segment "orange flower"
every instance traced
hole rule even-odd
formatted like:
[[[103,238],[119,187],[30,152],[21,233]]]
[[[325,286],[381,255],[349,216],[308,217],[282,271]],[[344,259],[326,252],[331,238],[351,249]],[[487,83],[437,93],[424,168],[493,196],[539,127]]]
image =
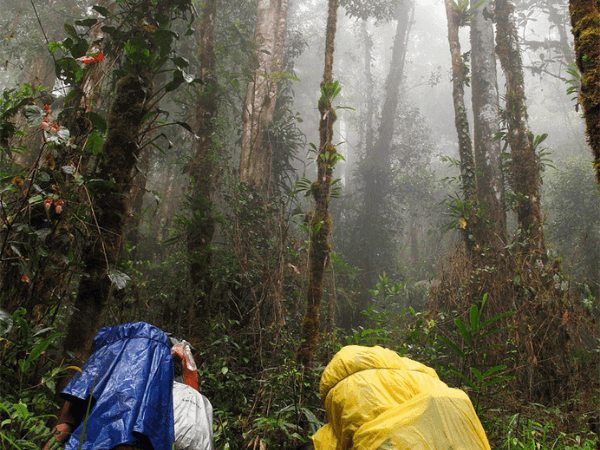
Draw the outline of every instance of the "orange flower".
[[[27,275],[28,274],[24,274],[21,278],[21,280],[22,282],[29,283],[29,279]]]
[[[51,109],[50,105],[46,104],[43,109],[44,113],[48,113],[52,110]]]
[[[23,180],[20,176],[17,176],[13,178],[11,182],[12,182],[13,185],[18,186],[22,186],[24,185],[24,181]]]
[[[84,64],[87,65],[99,62],[103,60],[105,56],[103,53],[99,53],[95,54],[92,54],[83,56],[76,59],[78,61],[79,61]]]

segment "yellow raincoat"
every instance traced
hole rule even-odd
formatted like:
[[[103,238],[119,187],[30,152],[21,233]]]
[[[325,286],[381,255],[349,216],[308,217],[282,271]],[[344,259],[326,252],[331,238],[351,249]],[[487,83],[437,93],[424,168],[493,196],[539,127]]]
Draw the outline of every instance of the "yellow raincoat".
[[[487,438],[470,400],[463,391],[450,388],[441,381],[434,370],[422,364],[400,356],[393,351],[379,347],[346,346],[337,353],[326,368],[321,378],[320,393],[326,410],[328,423],[312,437],[316,450],[372,450],[381,449],[410,450],[490,450]]]

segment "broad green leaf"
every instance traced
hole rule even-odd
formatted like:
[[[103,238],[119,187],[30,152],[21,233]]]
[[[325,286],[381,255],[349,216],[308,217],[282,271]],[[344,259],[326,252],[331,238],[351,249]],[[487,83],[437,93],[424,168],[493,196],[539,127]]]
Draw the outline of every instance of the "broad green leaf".
[[[104,7],[96,5],[91,8],[101,15],[105,17],[109,17],[110,15],[110,13],[108,9]]]
[[[470,309],[470,313],[469,314],[471,331],[472,335],[476,335],[478,333],[479,329],[479,322],[480,312],[477,306],[476,305],[472,305]]]
[[[480,382],[482,382],[484,377],[483,376],[481,372],[475,367],[469,367],[469,370],[475,375],[476,379]]]
[[[76,39],[79,39],[79,36],[74,26],[68,23],[64,23],[64,28],[68,35]]]
[[[472,346],[472,342],[471,335],[469,331],[463,321],[459,319],[455,319],[454,322],[460,334],[467,345],[467,346],[471,347]]]
[[[456,353],[459,357],[463,359],[467,357],[466,356],[464,352],[453,342],[451,340],[444,336],[439,336],[440,341],[441,340]]]
[[[497,378],[494,378],[494,379],[487,382],[482,385],[482,388],[484,388],[501,383],[503,383],[511,380],[515,378],[515,377],[511,375],[512,376],[505,376]]]
[[[101,133],[106,133],[107,129],[107,123],[104,117],[97,113],[92,111],[89,111],[89,112],[85,114],[95,128],[96,127]]]
[[[483,377],[486,378],[496,373],[506,369],[507,366],[505,365],[501,365],[499,366],[495,366],[488,370],[483,374]]]

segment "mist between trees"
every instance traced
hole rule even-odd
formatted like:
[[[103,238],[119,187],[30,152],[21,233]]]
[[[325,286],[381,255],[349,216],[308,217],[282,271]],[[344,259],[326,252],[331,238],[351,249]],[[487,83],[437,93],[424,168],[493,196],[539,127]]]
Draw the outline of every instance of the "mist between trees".
[[[70,376],[66,366],[78,366],[90,355],[93,336],[101,326],[145,320],[193,344],[203,393],[214,403],[216,448],[292,448],[310,436],[326,419],[317,393],[320,371],[342,344],[383,345],[435,368],[446,383],[467,390],[495,448],[593,448],[598,445],[600,244],[599,152],[596,125],[600,102],[597,63],[598,10],[587,2],[427,0],[295,0],[221,1],[171,0],[73,1],[1,0],[0,29],[0,306],[12,319],[12,330],[0,336],[2,447],[38,448],[47,439],[58,392]]]

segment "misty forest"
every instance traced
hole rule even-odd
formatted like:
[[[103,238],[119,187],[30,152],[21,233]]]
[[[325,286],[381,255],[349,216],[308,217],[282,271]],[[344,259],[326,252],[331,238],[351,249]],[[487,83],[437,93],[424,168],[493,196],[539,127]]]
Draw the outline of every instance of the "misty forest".
[[[444,382],[467,392],[494,449],[599,449],[600,415],[600,7],[592,0],[152,0],[0,0],[0,448],[39,449],[48,439],[62,401],[58,394],[91,353],[93,338],[101,327],[144,320],[193,345],[201,391],[213,404],[215,449],[292,449],[311,437],[327,420],[318,390],[321,373],[334,354],[344,345],[381,346],[434,368]]]

